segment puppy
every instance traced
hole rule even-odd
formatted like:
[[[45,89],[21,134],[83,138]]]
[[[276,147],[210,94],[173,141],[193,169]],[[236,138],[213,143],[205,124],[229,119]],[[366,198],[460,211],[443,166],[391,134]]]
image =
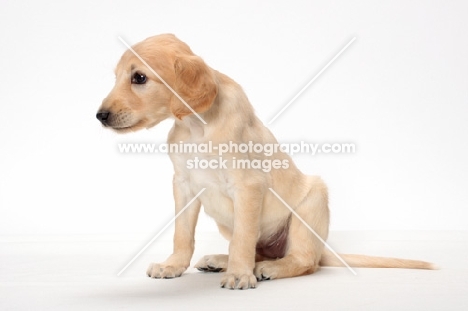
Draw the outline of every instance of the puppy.
[[[202,271],[225,272],[221,280],[221,287],[232,289],[256,288],[258,281],[312,274],[321,265],[342,266],[342,262],[324,247],[323,241],[327,239],[329,227],[329,216],[327,187],[319,177],[303,175],[286,153],[277,152],[270,156],[250,150],[245,152],[234,147],[220,157],[215,149],[210,152],[169,152],[174,167],[173,188],[176,214],[188,205],[187,209],[175,220],[174,252],[164,262],[151,264],[147,271],[148,276],[155,278],[168,278],[179,277],[189,266],[194,250],[194,236],[198,215],[202,204],[206,213],[215,220],[221,234],[229,241],[229,255],[209,255],[202,258],[195,267]],[[174,119],[174,124],[168,136],[168,144],[211,144],[215,146],[226,144],[277,144],[276,139],[255,115],[253,109],[241,87],[227,76],[211,68],[184,43],[171,34],[164,34],[148,38],[132,47],[141,60],[130,49],[125,52],[117,65],[115,86],[104,100],[97,113],[97,117],[104,127],[108,127],[119,133],[123,133],[151,127],[168,118]],[[353,255],[341,255],[342,259],[353,267],[386,267],[432,269],[432,264],[420,261]],[[217,165],[214,169],[189,166],[195,160],[205,160]],[[270,170],[252,164],[276,163]],[[294,215],[281,199],[295,211]],[[225,161],[222,166],[216,161]],[[310,228],[303,224],[302,219]]]

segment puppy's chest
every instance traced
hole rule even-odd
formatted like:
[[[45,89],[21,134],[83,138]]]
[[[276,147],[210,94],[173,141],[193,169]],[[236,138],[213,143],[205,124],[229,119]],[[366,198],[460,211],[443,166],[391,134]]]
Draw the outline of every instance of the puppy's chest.
[[[216,169],[210,168],[208,162],[208,167],[203,166],[196,168],[194,161],[198,161],[199,166],[201,160],[208,161],[212,161],[213,166],[220,156],[195,153],[189,154],[179,154],[171,156],[173,163],[177,167],[176,172],[175,181],[185,188],[189,188],[191,193],[195,194],[199,192],[205,187],[205,191],[199,197],[206,213],[215,219],[219,223],[221,223],[228,227],[232,226],[234,188],[234,183],[227,169]]]
[[[221,195],[229,197],[232,197],[233,182],[229,172],[230,170],[230,166],[227,160],[214,153],[196,152],[190,153],[182,153],[171,155],[171,158],[178,172],[176,177],[185,183],[189,184],[193,191],[200,191],[196,189],[206,188],[217,192]]]

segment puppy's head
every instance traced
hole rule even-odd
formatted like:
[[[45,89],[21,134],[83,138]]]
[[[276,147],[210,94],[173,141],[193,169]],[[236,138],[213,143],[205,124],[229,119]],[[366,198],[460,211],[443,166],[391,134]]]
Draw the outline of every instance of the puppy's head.
[[[170,117],[181,119],[194,111],[199,114],[207,111],[211,106],[217,95],[217,86],[214,71],[206,65],[202,59],[194,54],[187,45],[172,35],[166,34],[149,38],[135,45],[132,49],[147,63],[147,67],[132,51],[127,50],[121,58],[115,71],[116,77],[115,86],[103,101],[96,116],[103,126],[111,128],[118,132],[135,131],[144,128],[149,128]],[[178,96],[173,93],[154,73],[155,71],[173,90]],[[180,100],[178,95],[186,102],[184,103]]]

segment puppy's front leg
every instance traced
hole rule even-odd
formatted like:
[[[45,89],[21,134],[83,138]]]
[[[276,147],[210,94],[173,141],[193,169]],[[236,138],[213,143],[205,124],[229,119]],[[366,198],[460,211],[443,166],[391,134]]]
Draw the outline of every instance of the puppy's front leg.
[[[259,230],[260,211],[262,206],[264,191],[262,187],[254,186],[245,186],[244,188],[237,191],[234,198],[234,225],[232,237],[229,247],[229,257],[227,270],[221,282],[221,287],[232,289],[242,289],[255,288],[257,280],[253,273],[255,265],[255,248],[258,236]]]
[[[191,258],[194,251],[194,241],[195,229],[201,204],[197,198],[175,221],[174,245],[173,254],[169,256],[167,260],[162,263],[151,263],[147,270],[147,275],[153,278],[172,278],[181,276],[184,271],[189,267]],[[179,213],[195,195],[190,191],[188,183],[184,181],[179,181],[175,174],[173,184],[173,191],[175,202],[175,214]]]

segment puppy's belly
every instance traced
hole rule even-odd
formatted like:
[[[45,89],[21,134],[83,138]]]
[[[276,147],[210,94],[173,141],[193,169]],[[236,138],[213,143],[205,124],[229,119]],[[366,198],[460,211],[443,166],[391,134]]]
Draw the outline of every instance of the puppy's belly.
[[[277,231],[270,235],[266,237],[261,237],[257,243],[256,248],[256,253],[264,257],[273,259],[280,258],[284,257],[286,252],[288,239],[290,221],[291,215],[283,225],[278,226]]]
[[[261,238],[257,241],[256,248],[256,253],[267,258],[275,259],[284,257],[286,252],[288,239],[290,218],[288,218],[286,222],[284,221],[279,225],[272,234]],[[230,230],[231,235],[234,225],[234,214],[233,203],[231,199],[222,195],[207,195],[202,198],[202,204],[206,213],[216,221],[216,223],[223,225],[223,227]]]
[[[229,181],[228,177],[219,172],[207,171],[198,171],[190,176],[192,191],[197,192],[201,187],[206,189],[200,197],[200,200],[207,215],[214,219],[217,224],[221,225],[232,233],[234,226],[234,206],[232,198],[231,200],[233,186]],[[284,257],[286,252],[288,239],[289,227],[291,216],[286,208],[277,209],[272,202],[264,202],[269,205],[262,208],[266,211],[266,215],[262,213],[256,248],[256,252],[263,257],[275,259]]]

